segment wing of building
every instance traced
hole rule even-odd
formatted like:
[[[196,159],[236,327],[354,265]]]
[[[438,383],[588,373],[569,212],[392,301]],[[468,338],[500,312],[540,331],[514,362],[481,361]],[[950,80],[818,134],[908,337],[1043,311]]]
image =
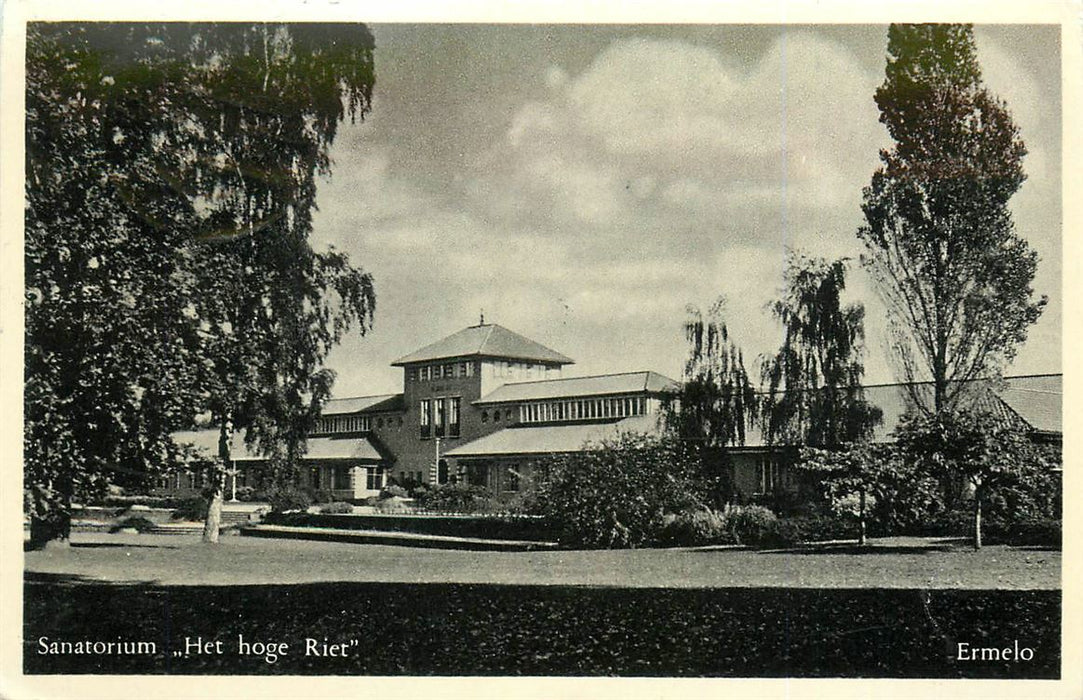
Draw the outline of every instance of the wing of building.
[[[679,388],[676,382],[651,370],[570,378],[563,375],[572,359],[497,324],[471,326],[392,362],[403,371],[403,393],[330,400],[307,441],[303,485],[331,491],[336,499],[359,500],[376,494],[388,484],[446,483],[454,478],[485,486],[498,496],[515,494],[541,458],[586,449],[623,431],[659,433],[662,398]],[[985,386],[973,394],[982,407],[1039,439],[1057,441],[1061,433],[1061,375],[1009,377],[1002,384]],[[752,430],[744,446],[733,448],[734,480],[744,493],[755,494],[786,487],[786,478],[758,431]],[[910,405],[905,385],[867,386],[866,398],[884,412],[876,439],[886,439]],[[263,459],[235,437],[231,446],[237,484],[242,488],[257,488]],[[217,453],[217,432],[197,431],[176,435],[177,442],[188,442],[211,457]],[[168,486],[174,490],[197,486],[197,476],[178,474]]]

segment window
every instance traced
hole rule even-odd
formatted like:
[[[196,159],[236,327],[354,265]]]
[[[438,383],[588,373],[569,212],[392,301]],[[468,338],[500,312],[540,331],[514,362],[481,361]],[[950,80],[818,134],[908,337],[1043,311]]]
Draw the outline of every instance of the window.
[[[758,478],[757,480],[758,492],[764,494],[773,492],[778,489],[780,482],[780,472],[779,465],[768,454],[760,458],[758,466]]]
[[[487,423],[488,421],[488,412],[486,411],[482,411],[481,414],[481,422],[483,423]]]
[[[369,490],[379,490],[383,488],[384,472],[382,468],[378,467],[370,467],[366,469],[366,488]]]
[[[346,466],[334,466],[332,475],[333,477],[332,489],[337,490],[347,490],[351,488],[350,479],[350,468]]]
[[[499,422],[501,419],[501,414],[499,410],[495,410],[493,414],[493,418],[494,422]]]
[[[420,402],[419,417],[420,435],[423,439],[431,436],[432,411],[431,400],[425,399]]]
[[[504,484],[504,490],[510,492],[518,492],[520,489],[520,480],[521,476],[517,469],[517,465],[507,469]]]
[[[465,363],[465,376],[470,377],[474,375],[475,367],[475,363],[473,361]]]
[[[460,422],[459,418],[461,398],[457,397],[452,397],[447,400],[448,404],[448,435],[452,437],[458,437],[460,434]]]
[[[445,401],[441,399],[434,399],[433,401],[435,410],[434,415],[435,434],[438,438],[444,436],[446,424],[446,414]]]
[[[416,382],[418,378],[419,373],[417,368],[408,368],[406,371],[406,377],[408,382]]]

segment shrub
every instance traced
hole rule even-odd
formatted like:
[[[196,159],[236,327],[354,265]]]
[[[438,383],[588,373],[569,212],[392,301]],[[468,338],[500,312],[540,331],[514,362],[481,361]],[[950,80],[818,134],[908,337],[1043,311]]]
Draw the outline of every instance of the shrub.
[[[663,517],[657,541],[661,544],[684,546],[699,546],[713,544],[724,544],[735,543],[735,538],[727,526],[726,519],[720,514],[708,508],[686,510],[676,514],[668,514]]]
[[[777,516],[767,507],[752,505],[750,506],[734,506],[727,508],[724,514],[726,525],[735,541],[739,543],[755,547],[771,544],[777,527]]]
[[[110,533],[115,533],[125,529],[134,529],[141,533],[153,530],[157,525],[150,520],[140,516],[133,516],[120,521],[114,524],[109,530]]]
[[[304,511],[312,504],[312,497],[308,491],[294,486],[285,486],[274,489],[267,495],[272,512],[284,512],[297,510]]]
[[[408,491],[404,487],[394,484],[389,484],[380,492],[380,499],[382,500],[393,497],[404,498],[408,497]]]
[[[206,519],[209,506],[207,499],[200,496],[194,496],[179,502],[172,512],[171,517],[173,520],[194,521],[202,521]]]
[[[778,520],[774,530],[772,544],[778,546],[793,546],[798,544],[831,540],[852,539],[857,539],[858,535],[857,523],[853,520],[845,518],[818,516],[804,516],[806,517],[783,518]]]
[[[236,489],[236,497],[238,501],[249,502],[254,501],[257,493],[255,488],[251,486],[238,486]]]
[[[1021,520],[1009,526],[1000,538],[1005,542],[1015,546],[1029,546],[1050,547],[1058,550],[1062,548],[1062,520],[1045,518],[1039,519]]]
[[[419,494],[417,498],[418,505],[423,509],[437,512],[458,513],[473,513],[486,512],[492,509],[492,493],[484,487],[460,483],[452,483],[438,486]]]
[[[340,501],[336,501],[326,504],[322,504],[319,508],[319,513],[324,514],[353,514],[353,507],[351,503]]]
[[[636,547],[655,540],[659,533],[663,514],[680,512],[693,506],[697,500],[694,479],[699,465],[686,447],[677,441],[626,433],[595,445],[586,445],[584,451],[555,457],[544,467],[536,480],[538,504],[542,513],[554,527],[562,544],[593,548],[619,548]]]

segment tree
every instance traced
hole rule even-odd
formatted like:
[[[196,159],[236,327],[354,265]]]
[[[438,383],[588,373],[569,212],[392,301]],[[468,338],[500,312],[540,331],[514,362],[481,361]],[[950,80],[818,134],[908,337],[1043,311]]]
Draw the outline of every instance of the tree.
[[[731,341],[724,317],[725,299],[720,297],[710,308],[706,316],[694,306],[688,306],[689,317],[684,326],[685,336],[689,346],[689,355],[685,365],[681,387],[663,402],[663,417],[668,432],[691,444],[699,453],[703,464],[722,461],[716,467],[724,466],[726,445],[744,445],[747,430],[757,411],[756,393],[748,377],[741,350]],[[715,500],[727,501],[729,488],[718,475],[727,473],[724,469],[714,468],[706,479],[714,482]]]
[[[973,499],[974,549],[982,548],[982,505],[1002,486],[1010,486],[1034,464],[1042,465],[1042,471],[1048,471],[1043,462],[1043,454],[1017,426],[1011,425],[991,415],[969,411],[944,412],[928,417],[917,417],[903,422],[897,431],[898,445],[929,474],[949,473],[967,479],[974,489]]]
[[[1026,179],[1021,163],[1026,150],[1007,107],[983,86],[971,25],[926,24],[890,26],[886,78],[874,97],[895,146],[880,153],[882,163],[863,192],[864,225],[857,232],[866,249],[862,261],[874,279],[889,311],[894,344],[907,382],[930,377],[933,385],[932,401],[915,387],[911,399],[927,414],[954,407],[967,380],[998,373],[1003,365],[1010,362],[1046,303],[1045,296],[1034,302],[1031,286],[1037,263],[1036,253],[1015,233],[1008,202]]]
[[[240,430],[277,464],[293,465],[303,450],[303,435],[329,393],[333,375],[320,367],[328,351],[351,327],[367,328],[374,303],[372,280],[336,251],[315,252],[308,242],[317,175],[330,173],[329,148],[340,120],[362,116],[369,108],[373,83],[372,37],[363,25],[56,24],[30,26],[27,50],[27,339],[26,472],[35,522],[54,522],[41,537],[66,536],[66,515],[74,494],[98,490],[122,468],[137,478],[170,461],[170,433],[208,412],[221,433],[220,456],[225,467],[231,431]],[[219,471],[206,535],[216,540],[223,478]]]
[[[843,305],[840,298],[845,288],[846,263],[844,259],[830,262],[789,251],[782,295],[770,308],[784,329],[784,340],[776,354],[761,360],[761,375],[767,391],[763,401],[762,418],[768,443],[831,448],[870,437],[873,428],[881,419],[881,411],[865,401],[862,385],[863,374],[864,308],[861,304]]]
[[[867,541],[867,523],[871,499],[876,500],[883,484],[898,472],[900,466],[895,445],[863,441],[840,446],[830,450],[811,447],[801,449],[800,467],[819,476],[834,507],[838,509],[848,496],[857,496],[856,515],[859,525],[859,544],[863,546]]]
[[[593,548],[629,548],[648,543],[659,533],[664,514],[680,512],[696,504],[698,499],[695,477],[698,472],[698,465],[693,453],[679,441],[623,432],[614,438],[585,446],[580,452],[556,456],[543,466],[536,484],[536,501],[542,513],[556,529],[562,543]]]

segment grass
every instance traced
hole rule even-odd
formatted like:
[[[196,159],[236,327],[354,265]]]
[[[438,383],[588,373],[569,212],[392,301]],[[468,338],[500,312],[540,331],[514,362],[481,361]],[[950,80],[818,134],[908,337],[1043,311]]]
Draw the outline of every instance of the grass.
[[[461,583],[519,585],[572,585],[682,588],[776,587],[791,588],[1056,589],[1060,588],[1061,552],[991,545],[976,553],[962,542],[911,538],[876,540],[865,550],[847,544],[782,551],[722,549],[502,552],[474,552],[313,541],[224,537],[218,546],[203,546],[196,537],[177,536],[75,533],[70,547],[25,553],[25,567],[28,572],[75,576],[91,580],[173,585],[289,584],[346,581],[358,582]]]
[[[511,675],[950,678],[1056,678],[1060,672],[1060,552],[996,546],[975,553],[960,541],[913,539],[878,540],[866,549],[847,543],[785,551],[702,549],[598,551],[481,552],[225,536],[217,547],[186,536],[76,533],[71,546],[25,553],[24,669],[27,673],[387,675]],[[154,641],[157,653],[147,656],[40,655],[37,641],[42,635],[54,640]],[[1015,640],[1036,651],[1030,663],[956,661],[957,644],[1011,646]],[[237,635],[251,641],[286,643],[291,651],[275,661],[237,654]],[[305,638],[355,644],[345,657],[304,656]],[[223,655],[181,655],[185,637],[223,641]]]

